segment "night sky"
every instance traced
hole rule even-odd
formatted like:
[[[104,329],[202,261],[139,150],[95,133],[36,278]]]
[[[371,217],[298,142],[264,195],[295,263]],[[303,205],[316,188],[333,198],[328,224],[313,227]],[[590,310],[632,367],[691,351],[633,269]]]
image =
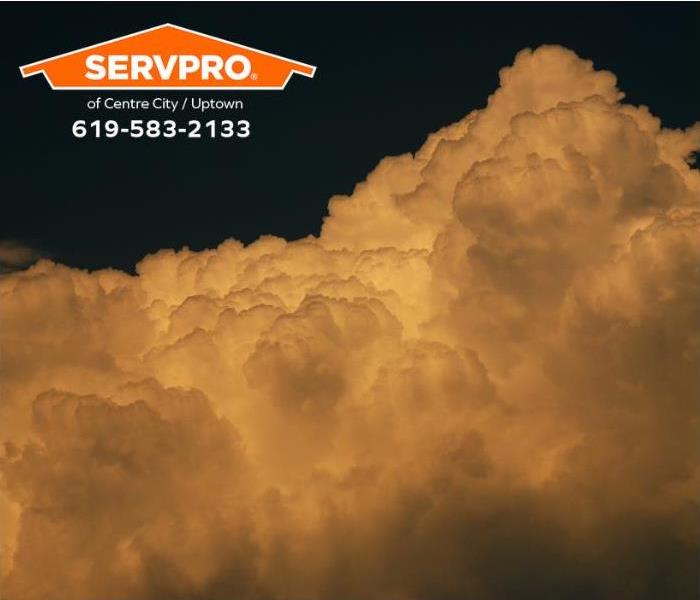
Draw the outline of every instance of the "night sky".
[[[498,85],[498,69],[511,64],[518,50],[547,43],[564,45],[616,74],[630,104],[645,104],[669,127],[686,127],[700,118],[698,35],[700,8],[697,3],[544,4],[318,4],[165,3],[149,4],[27,4],[4,5],[1,63],[4,196],[0,240],[19,241],[60,262],[83,268],[116,267],[130,271],[143,255],[166,247],[204,249],[232,237],[249,243],[264,233],[294,239],[318,233],[331,195],[350,193],[382,157],[416,150],[428,134],[481,106]],[[70,134],[73,120],[96,116],[83,107],[93,92],[52,91],[42,76],[22,80],[18,66],[168,22],[318,66],[314,80],[295,76],[284,91],[217,94],[245,100],[243,117],[252,121],[252,137],[240,141],[182,140],[77,140]],[[177,92],[106,92],[101,95],[133,97],[175,96]],[[103,112],[100,118],[141,118],[142,114]]]

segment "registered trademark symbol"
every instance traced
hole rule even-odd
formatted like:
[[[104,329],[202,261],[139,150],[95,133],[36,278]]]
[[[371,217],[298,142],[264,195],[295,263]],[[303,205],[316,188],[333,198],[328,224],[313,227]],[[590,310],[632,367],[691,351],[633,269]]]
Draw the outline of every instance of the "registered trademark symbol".
[[[253,80],[257,80],[258,78],[258,74],[256,73],[252,73],[250,77]]]

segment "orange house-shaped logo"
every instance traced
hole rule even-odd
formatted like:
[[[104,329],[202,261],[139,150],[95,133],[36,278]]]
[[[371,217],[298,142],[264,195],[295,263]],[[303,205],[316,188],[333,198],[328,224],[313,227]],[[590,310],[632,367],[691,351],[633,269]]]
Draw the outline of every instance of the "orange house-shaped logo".
[[[42,72],[53,89],[97,90],[188,89],[233,90],[283,90],[294,72],[312,78],[316,67],[174,25],[165,24],[23,66],[19,68],[24,78]]]

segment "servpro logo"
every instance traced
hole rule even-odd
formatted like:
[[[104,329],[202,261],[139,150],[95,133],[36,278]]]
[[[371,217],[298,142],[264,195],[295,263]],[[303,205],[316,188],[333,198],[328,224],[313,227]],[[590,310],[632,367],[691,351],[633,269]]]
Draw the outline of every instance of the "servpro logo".
[[[294,72],[312,78],[316,67],[170,24],[160,26],[22,66],[20,70],[24,78],[41,72],[53,89],[74,89],[89,90],[112,89],[134,90],[147,89],[190,89],[283,90]]]

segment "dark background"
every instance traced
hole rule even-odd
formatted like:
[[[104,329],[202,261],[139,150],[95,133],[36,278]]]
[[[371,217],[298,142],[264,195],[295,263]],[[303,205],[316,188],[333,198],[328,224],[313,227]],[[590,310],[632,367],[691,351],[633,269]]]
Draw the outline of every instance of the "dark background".
[[[130,270],[144,254],[166,247],[211,248],[230,236],[248,242],[267,232],[293,239],[319,232],[329,196],[349,193],[383,156],[417,150],[429,133],[482,106],[498,84],[498,69],[511,63],[518,50],[546,43],[562,44],[616,74],[629,103],[648,105],[667,127],[685,127],[700,119],[699,53],[700,7],[697,3],[540,4],[374,3],[349,4],[153,3],[101,3],[4,3],[2,9],[0,112],[3,138],[2,166],[3,190],[0,240],[20,241],[59,261],[84,268],[115,267]],[[295,75],[284,91],[218,94],[245,100],[244,116],[252,122],[252,137],[241,141],[177,140],[77,140],[70,134],[73,120],[95,116],[84,108],[86,100],[99,92],[52,91],[41,75],[22,80],[18,66],[163,23],[169,22],[318,66],[314,80]],[[177,92],[100,92],[102,96],[144,97],[175,96]],[[102,119],[120,117],[114,111],[100,114]],[[142,118],[130,111],[121,118]]]

